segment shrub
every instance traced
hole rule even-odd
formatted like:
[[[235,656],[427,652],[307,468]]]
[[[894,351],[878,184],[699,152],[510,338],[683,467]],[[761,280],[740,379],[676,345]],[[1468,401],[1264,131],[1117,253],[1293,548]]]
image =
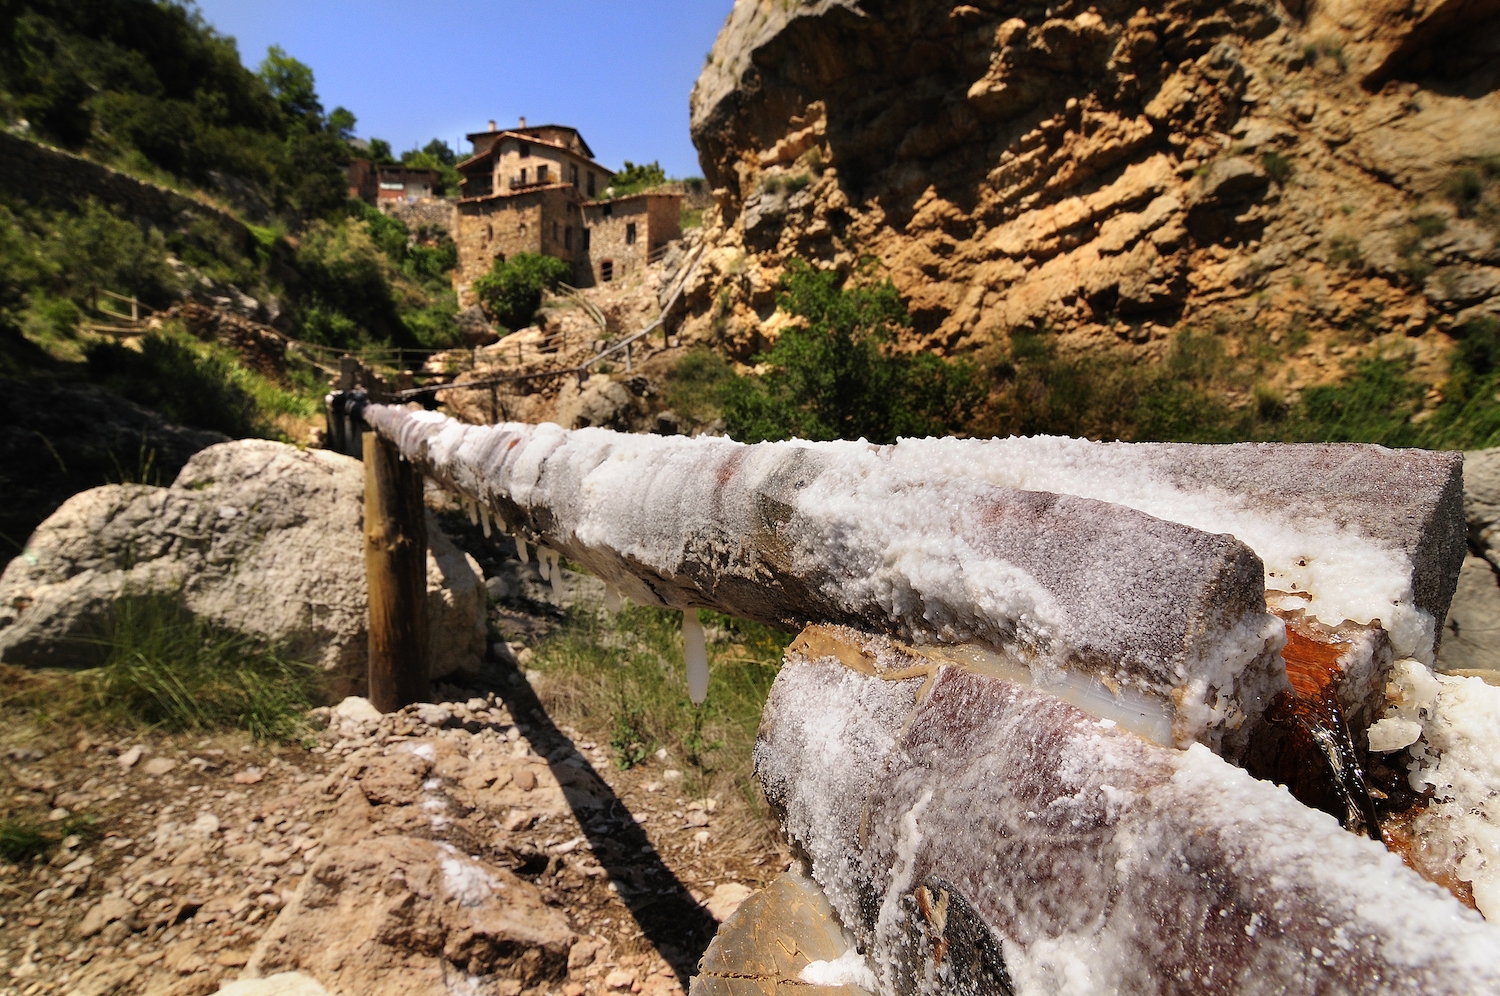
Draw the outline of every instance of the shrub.
[[[254,397],[239,383],[234,362],[221,353],[204,349],[188,335],[172,328],[150,333],[141,339],[139,352],[113,341],[95,344],[86,351],[90,377],[117,393],[182,424],[219,431],[235,438],[256,435],[262,430]]]
[[[1338,266],[1345,266],[1351,269],[1360,269],[1363,265],[1363,257],[1357,240],[1348,236],[1335,236],[1329,240],[1328,259],[1329,263]]]
[[[967,362],[947,361],[929,353],[904,354],[894,350],[892,332],[911,323],[903,303],[889,280],[872,287],[847,287],[838,273],[815,271],[803,261],[793,259],[781,281],[778,302],[783,310],[806,321],[804,326],[784,329],[770,353],[756,359],[772,368],[764,378],[731,378],[720,390],[726,428],[732,437],[748,442],[796,437],[818,440],[862,438],[888,444],[898,437],[962,432],[985,394],[977,369]]]
[[[364,340],[388,340],[404,346],[418,345],[401,320],[393,282],[397,269],[376,238],[390,239],[390,229],[372,232],[368,220],[344,219],[335,222],[317,221],[308,226],[303,234],[296,262],[305,282],[305,310],[302,317],[303,337],[323,344],[348,348]]]
[[[540,304],[544,291],[554,289],[571,274],[571,266],[558,258],[536,253],[519,253],[506,260],[497,259],[491,270],[474,281],[473,290],[486,311],[508,329],[515,330],[530,325]]]
[[[735,376],[733,369],[720,354],[705,348],[697,348],[684,355],[668,376],[662,392],[662,401],[690,427],[699,427],[714,421],[719,415],[718,401],[722,386]]]
[[[1290,158],[1274,151],[1268,151],[1262,155],[1261,159],[1263,167],[1271,178],[1279,185],[1284,185],[1291,176],[1293,171],[1293,166]]]

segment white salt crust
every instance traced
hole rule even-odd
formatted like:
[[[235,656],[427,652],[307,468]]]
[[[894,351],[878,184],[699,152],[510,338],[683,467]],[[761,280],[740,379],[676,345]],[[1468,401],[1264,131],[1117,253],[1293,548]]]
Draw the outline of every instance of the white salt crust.
[[[917,708],[915,682],[890,682],[790,653],[772,691],[756,751],[757,771],[791,838],[811,858],[812,872],[879,978],[881,996],[906,990],[912,981],[910,930],[895,913],[913,888],[932,877],[954,884],[1002,942],[1005,965],[1019,996],[1220,992],[1242,994],[1382,993],[1442,996],[1500,991],[1500,932],[1374,841],[1345,832],[1334,818],[1298,803],[1284,789],[1259,781],[1198,745],[1184,751],[1154,747],[1034,690],[946,667]]]
[[[1064,437],[1015,437],[989,440],[903,439],[890,449],[891,464],[912,476],[933,478],[961,474],[1009,487],[1077,495],[1114,503],[1209,532],[1232,534],[1252,548],[1264,561],[1267,591],[1310,593],[1309,613],[1331,627],[1348,620],[1365,626],[1377,620],[1389,634],[1397,655],[1416,657],[1431,664],[1436,626],[1431,615],[1413,603],[1412,558],[1394,541],[1370,535],[1358,522],[1343,521],[1332,511],[1304,502],[1294,510],[1277,507],[1265,500],[1282,482],[1292,494],[1305,489],[1306,481],[1265,479],[1265,492],[1257,496],[1231,492],[1204,481],[1184,480],[1172,473],[1173,452],[1186,447],[1094,442]],[[1237,448],[1215,447],[1221,457]]]
[[[1391,709],[1378,726],[1399,724],[1404,735],[1415,726],[1421,738],[1409,741],[1409,782],[1417,792],[1433,791],[1433,801],[1411,827],[1419,842],[1413,852],[1421,864],[1435,872],[1447,872],[1470,884],[1477,907],[1489,919],[1500,918],[1500,690],[1479,678],[1434,674],[1415,659],[1398,662],[1393,669]],[[1371,727],[1371,749],[1375,751],[1379,733]]]
[[[1281,623],[1265,610],[1258,562],[1237,542],[1091,500],[1004,489],[972,475],[923,474],[895,448],[860,443],[771,443],[747,446],[723,439],[627,435],[594,428],[568,432],[554,425],[467,426],[430,413],[371,405],[364,418],[438,479],[485,506],[526,519],[504,527],[560,550],[639,603],[743,609],[717,600],[719,590],[743,592],[774,574],[810,583],[805,593],[766,591],[759,604],[780,606],[776,621],[805,621],[798,613],[884,626],[892,634],[921,643],[983,642],[1026,663],[1042,686],[1085,664],[1109,686],[1138,689],[1156,696],[1173,717],[1173,738],[1180,746],[1198,739],[1217,747],[1286,684],[1276,656],[1285,637]]]
[[[855,947],[851,945],[845,952],[836,959],[810,961],[798,974],[799,981],[817,986],[833,987],[854,986],[873,992],[879,985],[875,974]]]

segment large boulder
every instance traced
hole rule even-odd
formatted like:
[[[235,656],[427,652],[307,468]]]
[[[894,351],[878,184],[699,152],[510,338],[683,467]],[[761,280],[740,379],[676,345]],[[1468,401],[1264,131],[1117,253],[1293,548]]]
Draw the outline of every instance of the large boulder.
[[[215,623],[278,643],[290,657],[320,664],[335,679],[333,692],[357,691],[367,660],[367,600],[363,542],[363,464],[351,457],[260,440],[242,440],[209,447],[190,459],[170,488],[114,484],[74,495],[36,530],[25,553],[12,561],[0,577],[0,661],[27,666],[85,667],[99,663],[104,651],[97,637],[106,630],[112,605],[122,596],[178,592],[186,609]],[[430,672],[433,679],[477,671],[485,641],[485,596],[482,573],[475,560],[458,550],[429,515],[428,599]]]
[[[302,969],[337,993],[374,996],[463,991],[510,993],[564,980],[570,947],[576,939],[563,916],[546,905],[536,887],[510,872],[473,858],[444,843],[389,835],[325,851],[302,881],[295,896],[255,949],[245,973],[249,977]]]

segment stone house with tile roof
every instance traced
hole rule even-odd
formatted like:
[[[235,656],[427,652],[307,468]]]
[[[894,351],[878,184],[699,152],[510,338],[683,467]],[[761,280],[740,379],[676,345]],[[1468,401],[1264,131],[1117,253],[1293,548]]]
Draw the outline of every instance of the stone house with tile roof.
[[[526,126],[524,117],[516,129],[498,130],[492,120],[489,130],[468,135],[474,154],[456,165],[463,178],[456,234],[459,262],[455,278],[462,304],[473,303],[468,287],[496,262],[520,252],[544,253],[563,260],[573,266],[573,283],[578,287],[610,282],[647,263],[652,253],[681,236],[680,217],[681,194],[650,192],[615,198],[609,195],[614,172],[594,161],[593,153],[576,128],[559,125]]]

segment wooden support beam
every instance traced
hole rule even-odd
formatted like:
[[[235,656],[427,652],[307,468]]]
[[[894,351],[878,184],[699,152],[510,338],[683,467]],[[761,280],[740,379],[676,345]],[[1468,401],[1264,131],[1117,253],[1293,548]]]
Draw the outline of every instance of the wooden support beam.
[[[423,500],[423,476],[416,466],[401,458],[395,445],[370,432],[364,434],[365,500],[364,528],[368,591],[368,699],[384,713],[428,698],[429,685],[427,657],[426,578],[427,541]]]

